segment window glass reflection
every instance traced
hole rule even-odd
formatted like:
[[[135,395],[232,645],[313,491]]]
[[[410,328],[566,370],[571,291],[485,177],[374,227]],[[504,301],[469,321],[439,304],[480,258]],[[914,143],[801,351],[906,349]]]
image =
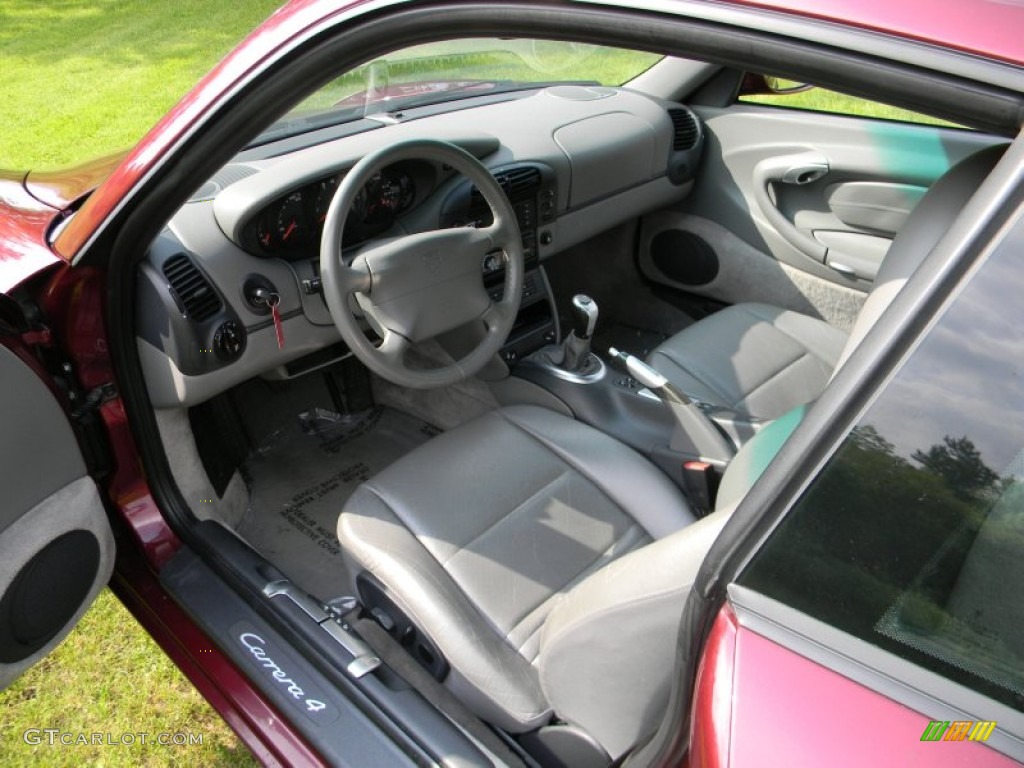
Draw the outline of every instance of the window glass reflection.
[[[1024,227],[1018,223],[909,359],[743,575],[741,582],[851,633],[1024,710],[1024,458],[1024,274],[1019,257],[1024,253]]]

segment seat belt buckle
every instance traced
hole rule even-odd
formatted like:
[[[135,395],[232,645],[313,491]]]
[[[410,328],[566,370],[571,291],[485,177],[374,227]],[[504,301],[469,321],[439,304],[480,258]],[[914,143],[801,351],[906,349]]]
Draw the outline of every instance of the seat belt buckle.
[[[682,473],[684,489],[689,499],[694,506],[699,518],[709,514],[714,508],[720,477],[716,467],[709,462],[696,460],[682,462]]]

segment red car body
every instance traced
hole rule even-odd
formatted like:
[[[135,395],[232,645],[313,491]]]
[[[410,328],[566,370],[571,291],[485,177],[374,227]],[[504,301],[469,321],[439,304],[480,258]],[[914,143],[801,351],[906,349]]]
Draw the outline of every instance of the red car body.
[[[382,7],[372,0],[293,0],[261,25],[194,87],[131,151],[57,173],[7,174],[0,176],[0,291],[7,291],[41,273],[47,273],[38,301],[52,332],[44,337],[0,338],[45,378],[29,350],[34,345],[60,344],[73,363],[84,391],[118,378],[107,347],[104,274],[98,267],[71,267],[114,220],[121,209],[232,96],[240,84],[257,76],[269,63],[329,25],[359,24],[361,16]],[[920,745],[905,738],[907,731],[924,731],[929,719],[875,693],[738,625],[728,607],[719,614],[703,652],[696,683],[690,723],[688,765],[704,766],[916,764]],[[191,619],[166,595],[155,574],[182,545],[158,508],[140,466],[137,449],[121,399],[113,397],[99,409],[117,467],[105,488],[133,539],[131,546],[120,546],[112,589],[261,761],[288,764],[319,764],[321,759],[229,658],[217,650]],[[728,0],[707,5],[728,13],[762,12],[778,18],[810,17],[841,26],[857,27],[1024,66],[1021,5],[993,0],[948,5],[922,0],[895,3],[890,0],[790,0],[781,3]],[[1005,766],[1018,764],[980,744],[964,744],[962,749],[934,749],[929,766]],[[852,732],[862,735],[863,751],[836,753],[835,744]],[[683,3],[679,11],[700,13],[701,3]]]

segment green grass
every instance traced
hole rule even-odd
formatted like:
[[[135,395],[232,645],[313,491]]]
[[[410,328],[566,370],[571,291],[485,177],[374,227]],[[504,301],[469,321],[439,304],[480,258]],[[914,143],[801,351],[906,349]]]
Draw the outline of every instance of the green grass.
[[[231,731],[109,591],[104,591],[73,633],[56,650],[0,696],[0,766],[195,766],[199,765],[254,766],[256,761]],[[127,745],[48,745],[45,741],[35,746],[24,742],[27,729],[56,729],[67,734],[110,734],[115,743],[125,734],[134,734],[134,743]],[[162,746],[152,742],[162,733],[202,734],[202,745]],[[143,746],[139,733],[149,734]]]
[[[208,0],[167,0],[163,2],[51,0],[0,0],[0,99],[4,117],[0,129],[0,168],[53,168],[131,146],[233,46],[281,3],[277,0],[249,0],[245,4]],[[55,652],[0,695],[0,765],[135,766],[256,765],[255,761],[229,728],[112,595],[105,591],[77,628]],[[22,735],[30,728],[55,728],[68,733],[156,734],[184,732],[203,735],[203,746],[163,746],[136,742],[130,746],[26,745]]]
[[[868,117],[914,123],[951,127],[960,127],[955,124],[944,120],[904,109],[820,88],[813,88],[803,92],[788,94],[761,94],[754,96],[743,96],[740,100],[744,102],[821,112]]]
[[[284,0],[247,0],[243,2],[195,0],[0,0],[0,100],[4,120],[0,133],[0,168],[57,167],[131,146],[230,49],[281,4]]]

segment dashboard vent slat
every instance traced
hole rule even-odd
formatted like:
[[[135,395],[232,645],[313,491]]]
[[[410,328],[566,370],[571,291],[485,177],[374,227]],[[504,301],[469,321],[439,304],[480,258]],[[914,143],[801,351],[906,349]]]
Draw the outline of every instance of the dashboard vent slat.
[[[501,171],[493,175],[510,199],[515,199],[541,185],[542,179],[540,169],[533,167],[525,166]],[[482,204],[484,199],[475,185],[471,192],[473,204]]]
[[[208,280],[199,270],[186,254],[178,254],[164,261],[163,272],[178,304],[186,316],[200,322],[207,320],[215,316],[222,308],[221,299]]]
[[[696,116],[687,109],[676,108],[668,110],[668,114],[673,124],[673,151],[683,151],[691,149],[695,146],[699,135],[699,129]]]

